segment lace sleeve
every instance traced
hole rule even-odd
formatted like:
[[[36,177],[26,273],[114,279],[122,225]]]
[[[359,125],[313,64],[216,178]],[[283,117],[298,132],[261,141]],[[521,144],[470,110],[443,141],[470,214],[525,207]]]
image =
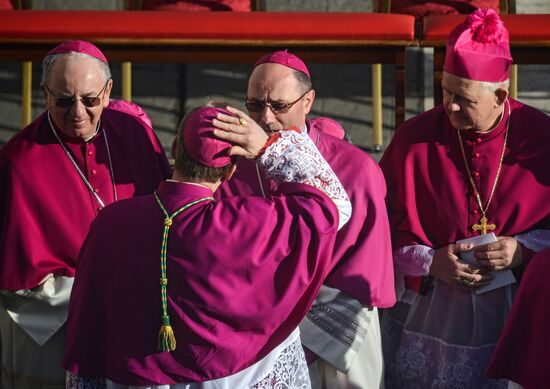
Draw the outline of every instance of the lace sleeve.
[[[278,182],[291,182],[308,184],[322,191],[333,200],[339,211],[339,229],[351,218],[351,204],[348,196],[340,181],[307,134],[295,129],[280,131],[276,140],[270,144],[258,160],[259,166],[263,168],[270,178]]]
[[[429,274],[429,271],[435,251],[434,249],[423,245],[409,245],[398,249],[393,252],[395,279],[395,283],[396,297],[398,301],[403,301],[406,292],[404,277],[405,275],[414,276],[425,276]]]
[[[515,235],[514,238],[525,246],[533,251],[538,252],[550,248],[550,230],[541,229],[537,229],[521,234]]]
[[[106,389],[106,382],[104,378],[96,377],[82,377],[67,371],[66,374],[66,389]]]

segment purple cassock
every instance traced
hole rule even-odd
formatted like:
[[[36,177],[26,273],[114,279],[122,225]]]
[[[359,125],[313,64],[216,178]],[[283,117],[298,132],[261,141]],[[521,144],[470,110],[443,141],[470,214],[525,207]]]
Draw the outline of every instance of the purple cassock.
[[[398,129],[380,163],[388,184],[388,208],[395,249],[408,245],[421,244],[437,249],[465,238],[480,234],[472,231],[471,226],[479,222],[481,216],[477,202],[469,183],[456,129],[452,127],[442,105],[409,121]],[[550,228],[550,168],[550,118],[543,113],[517,101],[509,99],[511,114],[507,144],[499,180],[487,214],[488,220],[496,225],[495,234],[499,236],[510,236],[536,229]],[[486,133],[461,131],[465,152],[474,182],[479,190],[484,206],[492,188],[499,164],[508,117],[508,109],[505,103],[504,116],[497,128]]]
[[[415,255],[414,250],[436,250],[462,239],[478,235],[479,231],[472,231],[472,225],[480,223],[481,213],[469,180],[464,158],[468,164],[484,207],[493,188],[503,148],[507,124],[509,120],[508,140],[504,152],[499,180],[486,215],[497,237],[513,237],[522,244],[527,241],[523,235],[550,228],[550,119],[546,114],[510,98],[504,105],[503,116],[496,128],[486,132],[461,131],[466,159],[462,154],[457,131],[451,124],[443,106],[439,106],[408,121],[397,130],[381,161],[388,185],[388,208],[397,268],[410,277],[406,280],[409,287],[396,307],[387,311],[382,322],[387,387],[507,387],[507,381],[487,381],[484,373],[510,310],[517,287],[515,283],[480,294],[434,278],[418,295],[420,279],[411,275],[428,274],[428,269],[416,273],[425,260],[424,255]]]
[[[0,289],[15,290],[29,289],[36,286],[49,274],[70,277],[74,276],[76,258],[91,222],[98,214],[100,206],[96,198],[92,195],[54,136],[48,122],[47,113],[44,113],[26,128],[14,136],[0,151]],[[114,202],[113,174],[118,200],[140,195],[152,193],[161,181],[170,176],[170,169],[163,148],[152,130],[128,114],[105,109],[101,118],[101,129],[96,137],[87,143],[63,138],[64,143],[78,165],[105,204]]]
[[[256,363],[291,334],[309,309],[327,273],[332,266],[332,253],[338,221],[338,211],[328,196],[310,186],[296,183],[284,183],[270,200],[254,197],[234,197],[218,201],[206,201],[192,206],[173,219],[167,253],[168,305],[177,346],[171,353],[157,351],[161,306],[159,289],[160,253],[164,216],[153,196],[144,196],[116,203],[102,211],[93,223],[80,255],[71,299],[65,368],[81,376],[101,376],[119,383],[138,385],[185,382],[200,382],[228,376]],[[170,214],[183,205],[213,195],[211,190],[200,185],[166,181],[159,186],[158,197]]]
[[[344,187],[352,204],[353,212],[349,221],[338,233],[334,253],[335,267],[324,281],[325,285],[339,290],[359,301],[365,306],[390,307],[395,303],[394,280],[389,228],[385,205],[386,185],[382,172],[374,160],[361,150],[345,141],[320,131],[316,119],[306,120],[308,133],[320,152],[327,161]],[[237,164],[237,171],[232,179],[221,186],[216,195],[222,198],[243,195],[254,195],[268,198],[277,187],[276,183],[268,179],[252,160],[240,159]]]

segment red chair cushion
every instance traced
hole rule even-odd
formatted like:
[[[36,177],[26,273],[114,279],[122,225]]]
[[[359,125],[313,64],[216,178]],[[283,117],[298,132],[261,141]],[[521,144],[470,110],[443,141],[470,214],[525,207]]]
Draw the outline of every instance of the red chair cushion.
[[[391,0],[391,13],[400,13],[413,15],[418,20],[430,15],[461,14],[470,14],[478,8],[491,8],[499,11],[500,7],[499,0],[453,0],[455,1],[443,0]],[[379,13],[381,10],[381,1],[377,0]]]
[[[247,12],[251,11],[250,0],[142,0],[142,10],[149,10],[180,11],[226,11]]]
[[[25,40],[56,39],[60,40],[77,38],[86,40],[105,39],[162,39],[233,40],[237,39],[256,40],[309,40],[313,39],[331,41],[374,41],[391,45],[396,40],[413,43],[414,35],[414,17],[407,15],[346,12],[333,13],[321,12],[313,13],[291,12],[183,12],[143,11],[39,11],[9,12],[0,12],[0,40],[12,39]],[[88,22],[91,20],[101,20],[100,24]]]
[[[0,0],[0,10],[13,10],[13,5],[11,0]]]

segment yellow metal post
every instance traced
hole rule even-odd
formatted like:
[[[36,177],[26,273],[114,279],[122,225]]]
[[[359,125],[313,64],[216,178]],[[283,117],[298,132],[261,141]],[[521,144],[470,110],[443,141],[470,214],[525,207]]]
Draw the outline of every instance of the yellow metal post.
[[[373,135],[374,151],[380,151],[383,146],[382,121],[382,64],[372,64],[372,99],[373,121],[372,119],[373,127]]]
[[[121,87],[122,91],[121,96],[123,100],[130,101],[132,100],[132,62],[122,62],[121,67]]]
[[[509,91],[510,93],[510,97],[514,99],[517,99],[518,91],[518,65],[514,64],[511,69],[509,81],[510,81]]]
[[[22,111],[21,122],[22,128],[26,127],[30,123],[32,119],[32,105],[31,107],[32,99],[32,61],[24,61],[22,64]]]

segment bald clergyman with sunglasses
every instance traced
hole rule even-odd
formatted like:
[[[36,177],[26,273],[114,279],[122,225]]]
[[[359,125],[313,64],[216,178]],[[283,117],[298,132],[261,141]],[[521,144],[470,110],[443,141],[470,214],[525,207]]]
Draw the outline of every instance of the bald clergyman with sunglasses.
[[[310,112],[315,95],[308,69],[301,59],[285,50],[264,55],[257,61],[249,77],[246,102],[249,115],[245,120],[255,120],[269,136],[288,127],[295,126],[307,132],[344,186],[353,206],[353,213],[347,225],[339,231],[334,252],[336,265],[326,279],[317,299],[307,317],[300,326],[301,340],[308,358],[312,388],[376,388],[383,387],[383,364],[377,308],[393,306],[395,299],[390,234],[385,204],[386,184],[378,165],[363,151],[341,139],[343,132],[337,123],[327,118],[306,119],[306,115]],[[216,193],[225,196],[247,195],[252,194],[269,198],[277,189],[277,185],[264,174],[254,161],[244,159],[237,162],[237,171],[232,180],[223,184]]]
[[[48,53],[43,62],[42,88],[47,110],[11,139],[0,151],[0,304],[0,362],[0,387],[4,389],[45,388],[65,388],[65,372],[61,366],[65,343],[65,323],[77,255],[93,219],[106,206],[116,201],[153,192],[160,182],[171,175],[167,159],[160,143],[151,128],[136,116],[107,108],[113,83],[107,59],[97,47],[85,41],[69,41],[58,45]]]

